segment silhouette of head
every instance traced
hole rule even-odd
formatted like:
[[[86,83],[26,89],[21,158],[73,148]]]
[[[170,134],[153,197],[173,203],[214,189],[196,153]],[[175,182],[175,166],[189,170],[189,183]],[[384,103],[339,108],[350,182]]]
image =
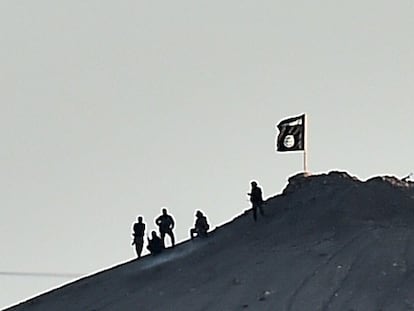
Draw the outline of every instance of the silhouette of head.
[[[157,235],[156,231],[152,231],[151,233],[153,238],[157,237]]]
[[[164,208],[163,207],[162,212],[165,216],[167,214],[167,210],[168,209]]]
[[[196,213],[196,216],[199,217],[203,216],[203,213],[202,212],[198,210]]]
[[[252,187],[256,187],[257,186],[257,182],[256,181],[252,181],[251,184]]]
[[[140,222],[140,224],[143,220],[142,216],[139,216],[138,218],[138,222]]]

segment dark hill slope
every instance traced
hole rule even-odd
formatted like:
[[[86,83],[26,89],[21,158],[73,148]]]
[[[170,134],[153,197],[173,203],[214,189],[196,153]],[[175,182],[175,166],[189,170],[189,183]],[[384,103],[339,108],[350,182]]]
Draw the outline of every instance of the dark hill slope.
[[[308,176],[298,175],[291,178],[283,194],[268,200],[265,208],[266,218],[254,223],[250,212],[243,214],[224,226],[216,229],[208,239],[188,241],[158,257],[146,257],[139,261],[133,261],[70,284],[10,309],[14,311],[27,310],[130,310],[153,311],[177,310],[181,311],[214,310],[362,310],[414,310],[414,185],[389,177],[380,177],[362,182],[344,173],[333,172],[326,175]]]

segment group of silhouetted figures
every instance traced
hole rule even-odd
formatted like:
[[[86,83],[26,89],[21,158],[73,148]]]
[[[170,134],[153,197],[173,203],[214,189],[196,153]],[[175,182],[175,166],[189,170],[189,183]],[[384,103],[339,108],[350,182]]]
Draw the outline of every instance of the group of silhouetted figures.
[[[156,218],[155,222],[159,229],[159,237],[156,231],[151,231],[151,238],[147,238],[148,242],[147,249],[154,255],[161,253],[166,248],[165,239],[166,235],[170,236],[171,243],[171,247],[175,247],[175,238],[173,230],[175,226],[175,222],[173,217],[169,215],[166,208],[163,208],[160,216]],[[143,217],[139,216],[137,222],[133,226],[133,241],[132,245],[135,245],[135,247],[138,258],[140,258],[143,249],[145,232],[146,226],[143,222]],[[200,211],[196,211],[196,219],[194,228],[190,228],[190,236],[192,239],[198,236],[204,238],[208,236],[209,225],[206,216]]]
[[[148,251],[153,255],[159,254],[166,248],[165,239],[166,235],[170,236],[171,243],[171,247],[175,247],[175,237],[173,231],[175,224],[174,218],[168,214],[167,209],[163,207],[162,214],[155,219],[155,223],[159,229],[159,237],[156,231],[151,231],[151,237],[147,238],[148,245],[147,246]],[[132,245],[135,245],[136,254],[140,259],[143,248],[146,226],[143,221],[143,217],[139,216],[136,223],[133,224],[133,240]],[[204,238],[208,237],[208,231],[210,226],[205,215],[199,210],[195,214],[196,218],[194,227],[190,229],[190,238],[193,239],[196,237]],[[253,218],[255,222],[257,219],[257,209],[263,217],[264,214],[262,206],[263,204],[262,191],[255,181],[251,181],[251,190],[248,194],[250,197],[250,201],[252,204]]]

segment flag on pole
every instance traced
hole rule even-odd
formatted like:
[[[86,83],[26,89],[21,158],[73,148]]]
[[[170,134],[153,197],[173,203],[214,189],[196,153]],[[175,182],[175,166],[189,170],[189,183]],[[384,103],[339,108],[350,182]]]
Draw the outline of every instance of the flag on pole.
[[[305,113],[303,115],[282,120],[277,126],[279,133],[277,140],[277,151],[283,152],[288,151],[292,151],[305,150]]]

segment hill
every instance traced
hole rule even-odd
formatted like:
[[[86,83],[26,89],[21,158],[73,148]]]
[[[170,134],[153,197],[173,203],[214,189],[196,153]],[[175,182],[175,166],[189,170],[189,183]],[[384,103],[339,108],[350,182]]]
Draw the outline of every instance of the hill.
[[[253,222],[251,212],[247,211],[230,222],[214,230],[208,239],[186,241],[156,257],[147,256],[140,260],[135,260],[77,281],[8,309],[9,311],[34,310],[80,310],[84,311],[123,310],[137,310],[144,311],[169,310],[192,311],[201,310],[339,310],[414,310],[414,184],[387,176],[361,181],[343,172],[332,172],[328,174],[308,176],[301,174],[292,177],[282,194],[268,199],[265,206],[265,217]]]

